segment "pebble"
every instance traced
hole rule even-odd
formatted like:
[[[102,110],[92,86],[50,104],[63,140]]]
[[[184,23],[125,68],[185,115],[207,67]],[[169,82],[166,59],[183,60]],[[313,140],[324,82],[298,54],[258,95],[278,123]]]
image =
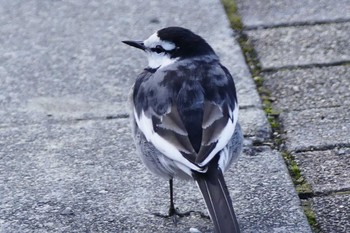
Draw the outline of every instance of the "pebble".
[[[192,233],[201,233],[201,231],[200,231],[196,228],[190,228],[189,232]]]
[[[74,212],[70,207],[66,207],[61,213],[61,215],[74,215]]]

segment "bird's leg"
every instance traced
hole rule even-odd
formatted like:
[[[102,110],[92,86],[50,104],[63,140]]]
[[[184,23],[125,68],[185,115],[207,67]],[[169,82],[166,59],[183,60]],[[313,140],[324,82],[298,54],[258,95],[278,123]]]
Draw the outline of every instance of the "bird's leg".
[[[181,217],[188,216],[192,213],[196,213],[200,214],[201,218],[211,219],[210,218],[210,217],[206,215],[201,212],[194,211],[192,210],[185,212],[179,212],[175,207],[174,203],[173,188],[173,179],[171,179],[169,180],[170,194],[170,205],[168,213],[169,214],[168,217],[172,217],[172,219],[175,225],[177,224],[177,216],[181,218]]]
[[[182,212],[184,213],[182,213],[177,210],[177,208],[175,208],[173,192],[173,179],[171,179],[169,180],[170,194],[170,203],[169,212],[168,210],[169,217],[171,217],[175,225],[177,224],[177,216],[181,218],[181,217],[188,216],[194,211]]]
[[[168,218],[171,217],[175,225],[177,224],[177,216],[181,218],[181,217],[188,216],[192,213],[190,212],[194,212],[195,211],[190,211],[182,213],[177,210],[177,208],[175,208],[173,192],[173,181],[172,177],[169,181],[170,193],[170,205],[168,213],[168,215],[164,215],[157,213],[153,214],[156,216],[164,218]]]
[[[172,215],[176,214],[176,211],[174,203],[173,192],[173,181],[172,177],[169,181],[170,193],[170,205],[169,210],[168,212],[169,216],[174,216]]]

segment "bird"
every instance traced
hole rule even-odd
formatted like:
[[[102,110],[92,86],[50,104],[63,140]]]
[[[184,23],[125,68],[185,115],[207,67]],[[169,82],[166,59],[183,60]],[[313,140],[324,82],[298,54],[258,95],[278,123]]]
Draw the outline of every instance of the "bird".
[[[194,179],[204,199],[208,212],[216,233],[239,233],[240,229],[229,192],[223,174],[242,152],[243,142],[243,134],[238,119],[238,112],[239,108],[234,80],[227,68],[220,63],[220,59],[205,39],[188,29],[176,26],[161,28],[145,40],[126,40],[121,42],[144,51],[148,61],[148,66],[138,75],[129,95],[131,127],[136,149],[146,167],[153,173],[169,180],[170,192],[170,201],[169,216],[181,215],[174,206],[173,193],[173,178]]]

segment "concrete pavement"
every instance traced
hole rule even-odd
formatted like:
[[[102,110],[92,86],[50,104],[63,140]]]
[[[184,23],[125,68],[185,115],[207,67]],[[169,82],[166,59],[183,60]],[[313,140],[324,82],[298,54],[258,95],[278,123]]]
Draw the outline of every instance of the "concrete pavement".
[[[315,230],[326,233],[335,233],[350,232],[350,149],[349,133],[350,129],[350,65],[350,4],[350,0],[328,1],[311,0],[307,1],[290,1],[286,0],[276,1],[265,1],[237,0],[238,12],[241,16],[244,30],[256,52],[261,67],[260,74],[263,79],[262,87],[269,91],[273,107],[279,114],[278,120],[281,125],[279,130],[285,139],[281,149],[292,157],[297,165],[306,184],[310,185],[312,190],[303,191],[299,194],[305,203],[309,203],[316,219],[317,225]]]
[[[202,232],[213,232],[212,222],[195,214],[181,219],[176,228],[171,221],[155,217],[152,213],[159,212],[166,213],[168,206],[168,182],[150,174],[141,163],[134,150],[128,125],[128,112],[125,106],[128,91],[137,75],[146,64],[146,59],[140,53],[124,45],[119,41],[127,39],[143,39],[162,27],[176,25],[189,28],[206,38],[235,77],[241,107],[240,116],[245,135],[245,152],[237,164],[225,174],[242,232],[311,232],[293,185],[280,153],[266,146],[254,146],[270,139],[271,129],[263,110],[257,91],[239,46],[236,42],[220,1],[200,0],[197,4],[183,0],[169,1],[111,1],[74,1],[0,0],[0,130],[0,233],[49,232],[189,232],[192,227]],[[175,203],[181,211],[193,210],[206,212],[204,204],[194,183],[175,180]]]

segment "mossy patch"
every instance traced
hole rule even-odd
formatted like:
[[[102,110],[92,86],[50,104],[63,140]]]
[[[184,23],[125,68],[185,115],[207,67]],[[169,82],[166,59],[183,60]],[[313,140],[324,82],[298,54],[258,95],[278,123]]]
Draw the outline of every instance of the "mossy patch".
[[[320,233],[322,232],[317,222],[316,214],[315,213],[312,208],[311,203],[310,201],[305,200],[303,201],[302,202],[302,206],[307,219],[311,227],[313,232],[316,233]]]
[[[285,160],[287,166],[292,179],[298,193],[300,197],[305,197],[309,196],[313,194],[312,187],[306,180],[302,175],[301,171],[294,157],[291,153],[287,152],[282,152],[282,155]]]
[[[233,0],[221,0],[222,4],[223,4],[232,28],[237,32],[237,38],[256,85],[263,104],[263,108],[273,131],[272,138],[274,147],[275,147],[281,151],[296,189],[303,203],[308,203],[304,206],[303,204],[304,211],[309,223],[313,229],[314,232],[319,233],[321,232],[317,224],[316,216],[311,207],[307,198],[311,197],[313,194],[312,187],[304,178],[299,167],[292,154],[283,150],[284,139],[282,138],[283,128],[279,120],[279,112],[274,108],[273,103],[274,100],[271,93],[264,85],[264,80],[261,75],[262,71],[259,61],[258,55],[254,48],[254,44],[243,31],[244,27],[242,23],[241,18],[238,13],[236,2]]]
[[[243,30],[243,25],[241,21],[241,18],[237,12],[237,6],[234,0],[221,0],[226,12],[232,28],[236,30]]]

